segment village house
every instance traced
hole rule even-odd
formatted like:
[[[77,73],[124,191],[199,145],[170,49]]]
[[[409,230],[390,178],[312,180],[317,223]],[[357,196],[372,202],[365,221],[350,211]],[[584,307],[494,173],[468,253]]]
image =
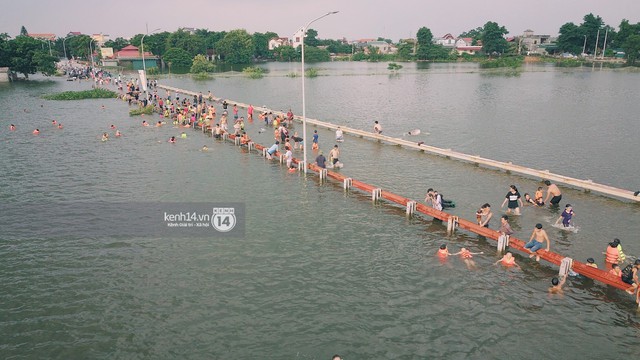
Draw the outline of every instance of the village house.
[[[113,60],[117,60],[117,66],[131,68],[134,70],[139,70],[143,69],[143,62],[141,54],[138,47],[132,45],[128,45],[119,51],[110,59],[104,59],[103,64],[113,65]],[[145,51],[144,58],[144,64],[147,69],[158,67],[158,57],[149,52]]]
[[[268,44],[268,48],[269,50],[273,50],[277,48],[278,47],[285,45],[290,45],[290,40],[286,37],[275,37],[271,39],[270,39]]]

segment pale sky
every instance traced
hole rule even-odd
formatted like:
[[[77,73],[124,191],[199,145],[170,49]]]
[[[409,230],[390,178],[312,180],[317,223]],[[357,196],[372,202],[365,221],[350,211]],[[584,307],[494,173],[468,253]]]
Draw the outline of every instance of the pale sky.
[[[589,13],[602,17],[605,23],[617,28],[623,18],[635,23],[640,22],[640,0],[617,0],[613,1],[593,0],[485,0],[318,0],[314,1],[294,0],[241,0],[225,1],[203,0],[119,0],[97,1],[75,0],[0,0],[0,32],[15,37],[23,24],[30,33],[54,33],[60,37],[71,31],[78,31],[87,34],[100,33],[109,35],[112,40],[118,37],[129,38],[138,33],[145,33],[147,23],[149,31],[159,28],[170,33],[181,27],[204,28],[214,31],[225,31],[244,28],[250,33],[273,31],[284,37],[291,37],[294,32],[308,22],[330,11],[340,11],[316,22],[309,27],[318,30],[318,39],[340,39],[345,37],[349,40],[383,37],[397,41],[401,38],[414,37],[419,27],[429,27],[436,38],[450,32],[454,37],[465,31],[482,26],[488,21],[494,21],[508,30],[511,35],[520,35],[525,29],[532,29],[537,34],[557,35],[560,27],[567,22],[581,23],[584,16]]]

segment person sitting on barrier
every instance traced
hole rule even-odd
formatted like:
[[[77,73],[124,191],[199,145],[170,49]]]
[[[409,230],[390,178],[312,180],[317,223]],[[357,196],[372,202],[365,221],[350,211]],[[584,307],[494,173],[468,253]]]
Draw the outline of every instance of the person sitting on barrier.
[[[558,206],[558,205],[562,198],[562,194],[560,190],[557,186],[556,184],[552,184],[549,180],[547,180],[543,182],[547,187],[547,194],[545,198],[544,203],[546,203],[550,200],[550,206]]]
[[[493,215],[491,211],[491,207],[489,203],[486,203],[482,205],[482,206],[479,214],[480,218],[478,222],[478,225],[488,228],[489,228],[489,223]]]
[[[319,155],[316,158],[316,162],[317,166],[323,169],[326,168],[326,163],[325,165],[326,159],[324,156],[322,151],[319,151]]]
[[[593,258],[589,258],[585,261],[587,261],[586,265],[590,267],[592,267],[596,269],[598,269],[598,267],[596,263],[595,265],[595,260]]]
[[[566,281],[567,275],[564,275],[560,280],[556,277],[552,278],[551,282],[552,286],[548,289],[549,294],[556,294],[563,295],[563,290],[562,288]]]
[[[547,244],[546,251],[549,251],[550,247],[550,243],[546,231],[542,229],[542,224],[536,224],[529,241],[524,247],[530,251],[530,258],[533,258],[533,256],[536,256],[536,261],[539,261],[540,257],[536,252],[543,247],[544,241]]]
[[[266,153],[267,159],[271,160],[272,158],[272,157],[279,148],[279,141],[275,141],[275,143],[268,149]]]
[[[251,140],[246,132],[244,132],[243,131],[242,136],[240,139],[241,145],[248,145],[251,141]]]
[[[609,272],[609,274],[613,275],[617,277],[621,278],[622,274],[622,272],[618,264],[614,264],[613,263],[612,268]]]
[[[374,128],[373,126],[374,133],[378,134],[382,134],[382,128],[378,121],[374,121]]]
[[[640,284],[639,275],[638,273],[640,269],[640,259],[636,259],[634,263],[626,266],[621,273],[621,280],[626,283],[631,285],[631,287],[627,288],[626,291],[631,294],[633,294],[633,292],[638,290]]]
[[[511,252],[507,252],[502,258],[494,263],[496,266],[499,262],[503,265],[508,267],[513,266],[520,268],[520,266],[515,262],[515,258]]]
[[[510,225],[508,221],[508,217],[507,215],[503,215],[500,220],[501,220],[501,225],[498,231],[503,235],[511,235],[514,233],[510,226]]]
[[[219,139],[221,138],[223,132],[220,126],[220,124],[216,124],[214,129],[213,132],[214,138]]]
[[[520,215],[520,208],[523,204],[520,193],[515,185],[510,185],[510,189],[501,205],[502,209],[508,202],[508,207],[506,212],[509,214],[513,211],[515,215]]]
[[[566,204],[565,209],[561,214],[559,218],[555,221],[556,226],[561,220],[564,227],[570,227],[572,226],[571,222],[572,218],[575,214],[570,204]]]

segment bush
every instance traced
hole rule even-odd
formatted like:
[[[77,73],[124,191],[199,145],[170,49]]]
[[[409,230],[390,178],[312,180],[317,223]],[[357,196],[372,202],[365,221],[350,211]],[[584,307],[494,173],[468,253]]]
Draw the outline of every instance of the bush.
[[[523,62],[523,57],[497,57],[499,58],[481,60],[480,65],[481,68],[498,68],[507,67],[516,68],[521,66]]]
[[[192,75],[192,76],[194,80],[211,80],[212,78],[212,76],[208,73],[204,72],[200,72],[198,73]]]
[[[317,77],[318,75],[318,70],[314,68],[309,68],[309,69],[305,71],[305,76],[310,78]]]
[[[396,63],[389,63],[387,69],[393,71],[401,69],[403,66]]]
[[[207,58],[203,55],[196,55],[193,60],[192,65],[189,72],[196,74],[201,73],[209,73],[215,71],[215,64],[207,60]]]
[[[259,79],[263,77],[264,75],[264,71],[262,68],[256,67],[247,67],[243,69],[243,73],[245,73],[249,78],[254,79]]]
[[[152,105],[148,105],[145,107],[141,107],[137,109],[130,110],[129,115],[132,116],[143,115],[141,114],[148,115],[152,115],[154,110],[154,106]]]
[[[48,94],[41,97],[47,100],[76,100],[87,99],[110,98],[117,98],[117,93],[110,90],[99,88],[94,88],[96,89],[81,91],[69,91],[53,94]]]

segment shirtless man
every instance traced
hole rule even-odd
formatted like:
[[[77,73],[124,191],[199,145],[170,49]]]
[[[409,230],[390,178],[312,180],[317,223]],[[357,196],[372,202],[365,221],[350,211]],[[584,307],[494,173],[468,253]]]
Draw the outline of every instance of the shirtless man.
[[[556,294],[563,295],[563,291],[562,286],[565,284],[567,275],[564,275],[560,280],[556,277],[552,278],[552,285],[548,290],[549,294]]]
[[[547,194],[545,198],[544,203],[546,203],[550,200],[550,205],[553,206],[557,206],[561,200],[562,198],[562,194],[560,190],[557,186],[558,185],[553,184],[548,180],[544,182],[547,187]]]
[[[340,152],[338,146],[339,145],[334,145],[334,148],[330,151],[329,156],[333,165],[335,165],[339,160]]]
[[[542,224],[538,223],[535,227],[532,233],[529,241],[524,247],[530,251],[530,258],[536,255],[536,261],[539,261],[540,257],[536,252],[543,247],[544,242],[546,242],[546,250],[549,251],[550,247],[550,243],[546,231],[542,229]]]

